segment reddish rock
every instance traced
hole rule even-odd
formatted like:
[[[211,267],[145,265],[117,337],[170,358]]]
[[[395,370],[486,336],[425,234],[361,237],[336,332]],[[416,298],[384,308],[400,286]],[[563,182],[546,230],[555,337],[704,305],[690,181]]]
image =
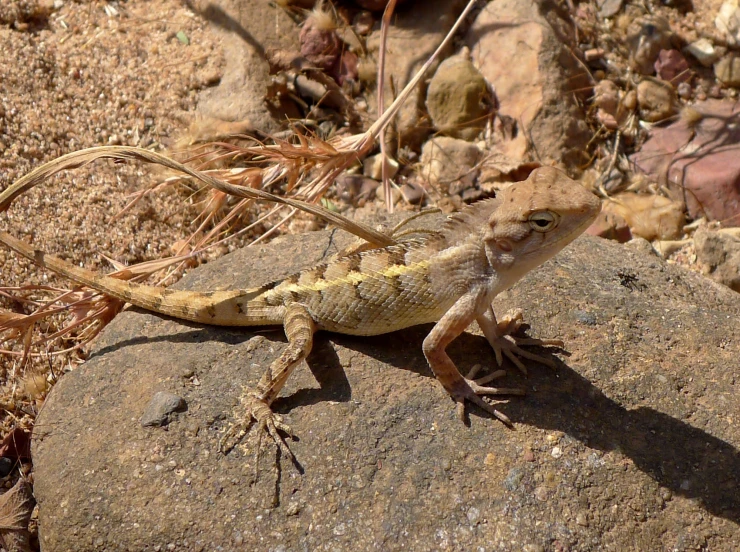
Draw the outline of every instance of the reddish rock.
[[[335,29],[327,26],[322,18],[312,17],[308,17],[299,34],[301,55],[317,67],[321,68],[328,71],[337,63],[341,52],[340,41]]]
[[[617,241],[621,243],[625,243],[633,238],[629,227],[625,219],[617,213],[602,211],[596,219],[586,231],[587,234]]]
[[[676,198],[685,202],[689,215],[693,218],[706,217],[710,220],[719,220],[726,226],[740,226],[740,103],[714,100],[709,100],[693,105],[695,117],[686,116],[664,128],[653,128],[651,136],[639,152],[630,157],[638,168],[657,182],[665,182]]]
[[[675,86],[683,82],[690,80],[693,74],[690,70],[687,61],[679,51],[673,49],[671,50],[661,50],[654,66],[657,75],[660,79],[670,82]]]

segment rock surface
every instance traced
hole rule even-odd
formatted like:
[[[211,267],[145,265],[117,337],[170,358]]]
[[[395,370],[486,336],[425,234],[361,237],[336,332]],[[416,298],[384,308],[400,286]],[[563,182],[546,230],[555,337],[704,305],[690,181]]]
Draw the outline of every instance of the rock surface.
[[[268,49],[299,50],[299,33],[294,22],[286,11],[275,4],[251,0],[244,2],[233,0],[218,0],[214,2],[199,1],[194,6],[202,17],[210,23],[214,33],[218,35],[223,45],[226,64],[221,81],[218,86],[206,90],[200,95],[199,111],[204,117],[227,121],[243,121],[251,128],[267,133],[273,132],[280,128],[280,117],[273,117],[265,106],[264,98],[270,81],[269,68],[265,55]]]
[[[393,25],[388,29],[384,92],[386,109],[397,95],[405,86],[439,46],[466,4],[463,0],[426,0],[422,6],[415,6],[411,3],[399,7],[393,17]],[[398,142],[413,147],[418,147],[429,133],[429,124],[426,120],[424,102],[426,95],[426,82],[421,82],[400,109],[395,122]],[[378,56],[381,36],[380,30],[376,29],[368,36],[367,47],[373,56]],[[366,92],[369,115],[374,121],[377,111],[377,93],[371,89]],[[430,79],[438,65],[453,50],[449,46],[428,70],[426,79]]]
[[[477,145],[461,139],[443,136],[438,136],[427,141],[423,146],[419,172],[423,180],[439,190],[442,196],[458,194],[466,185],[462,180],[473,182],[479,173],[477,166],[483,156],[483,152]]]
[[[623,192],[614,195],[609,200],[604,202],[602,212],[616,214],[627,223],[630,236],[638,236],[650,241],[658,239],[664,240],[677,239],[682,235],[685,218],[682,204],[660,195],[646,194],[638,194],[631,192]]]
[[[518,160],[537,160],[544,164],[561,161],[570,166],[583,164],[584,146],[591,137],[582,112],[573,98],[574,92],[590,86],[584,78],[583,68],[579,66],[565,44],[570,33],[564,30],[568,23],[558,13],[557,7],[550,3],[520,2],[516,0],[495,0],[488,3],[477,17],[466,38],[473,61],[494,89],[499,105],[498,113],[517,122],[517,131],[497,145],[498,149],[510,158]]]
[[[694,240],[698,264],[702,268],[702,272],[714,280],[740,293],[740,232],[736,229],[715,231],[701,225],[694,234]]]
[[[372,338],[318,334],[307,366],[299,366],[275,405],[299,438],[291,444],[304,472],[299,476],[286,458],[279,458],[280,471],[274,469],[275,451],[268,445],[255,480],[253,441],[223,457],[216,448],[243,386],[254,383],[286,344],[282,332],[210,328],[135,311],[125,312],[106,329],[90,362],[60,379],[37,420],[33,453],[42,550],[315,550],[319,549],[404,550],[731,550],[740,540],[740,392],[740,295],[635,248],[583,237],[495,302],[498,312],[521,306],[536,335],[563,338],[568,348],[556,370],[529,363],[529,379],[522,378],[511,365],[502,385],[526,386],[528,395],[498,406],[516,423],[514,432],[472,407],[467,429],[456,419],[453,404],[432,376],[420,350],[428,326]],[[314,263],[333,251],[340,236],[327,232],[300,236],[237,252],[193,272],[179,287],[204,290],[254,285]],[[165,428],[142,428],[138,420],[154,393],[161,390],[184,397],[189,407]],[[491,366],[495,359],[484,338],[469,331],[452,344],[448,352],[464,371],[476,363]]]

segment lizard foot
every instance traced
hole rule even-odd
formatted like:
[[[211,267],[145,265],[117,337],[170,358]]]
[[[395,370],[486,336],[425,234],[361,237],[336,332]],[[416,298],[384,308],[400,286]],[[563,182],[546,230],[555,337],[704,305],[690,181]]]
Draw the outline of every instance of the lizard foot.
[[[552,359],[529,352],[520,347],[525,346],[546,346],[563,347],[564,343],[560,340],[554,339],[542,339],[519,337],[514,335],[521,327],[523,323],[522,310],[516,310],[506,314],[496,326],[495,336],[487,336],[489,342],[494,351],[497,364],[502,365],[504,355],[525,375],[527,375],[527,369],[518,357],[525,358],[555,368],[556,364]]]
[[[519,388],[508,388],[486,387],[481,384],[486,383],[505,374],[505,371],[501,370],[477,380],[463,378],[464,385],[460,385],[457,389],[450,391],[450,394],[457,403],[457,412],[460,419],[465,423],[465,400],[469,401],[475,404],[501,421],[510,428],[513,428],[513,424],[508,417],[496,409],[490,404],[482,399],[480,395],[524,395],[526,390]],[[479,369],[478,365],[471,370],[470,377]]]
[[[255,466],[257,466],[262,448],[262,438],[267,433],[284,454],[290,458],[294,465],[298,465],[297,459],[280,433],[281,431],[293,437],[293,433],[290,427],[282,421],[282,417],[272,411],[266,402],[256,396],[250,391],[246,391],[241,398],[243,412],[225,433],[220,442],[219,449],[224,454],[232,450],[241,439],[249,432],[253,425],[257,424],[257,447],[255,453]]]

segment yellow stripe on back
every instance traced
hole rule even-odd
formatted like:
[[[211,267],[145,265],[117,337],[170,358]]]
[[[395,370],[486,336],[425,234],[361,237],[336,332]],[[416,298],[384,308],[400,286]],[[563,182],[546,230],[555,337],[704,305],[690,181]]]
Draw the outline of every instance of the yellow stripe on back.
[[[274,290],[277,292],[284,292],[284,291],[297,293],[309,291],[319,292],[335,286],[346,285],[357,286],[367,278],[390,277],[395,277],[411,273],[418,273],[419,271],[427,268],[429,264],[429,260],[425,260],[409,265],[394,265],[388,266],[381,270],[373,273],[367,274],[357,271],[352,271],[341,277],[335,277],[329,280],[322,278],[310,284],[292,283],[285,283]]]

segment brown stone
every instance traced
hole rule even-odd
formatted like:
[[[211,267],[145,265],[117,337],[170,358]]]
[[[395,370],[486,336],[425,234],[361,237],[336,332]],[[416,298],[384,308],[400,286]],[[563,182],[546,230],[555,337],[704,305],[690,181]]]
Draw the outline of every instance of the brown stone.
[[[495,113],[493,96],[489,86],[485,79],[465,54],[448,58],[441,63],[430,82],[427,93],[426,106],[436,129],[446,135],[470,141],[474,140],[485,128],[487,123]]]
[[[587,234],[617,241],[621,243],[625,243],[633,238],[629,227],[625,219],[617,213],[606,211],[602,209],[596,219],[586,231]]]
[[[563,163],[569,166],[584,164],[585,145],[591,137],[584,115],[574,98],[574,90],[586,90],[591,88],[582,68],[571,54],[577,46],[566,42],[574,33],[568,20],[562,19],[556,6],[547,1],[543,3],[513,0],[496,0],[487,4],[477,17],[466,38],[474,63],[494,89],[499,105],[499,115],[513,124],[496,134],[495,149],[510,158],[521,162],[535,160],[543,164]]]
[[[727,86],[740,87],[740,56],[738,56],[734,53],[730,53],[718,61],[714,65],[714,71],[717,79]]]
[[[638,84],[637,91],[637,100],[641,119],[650,122],[659,122],[667,119],[676,113],[677,109],[675,90],[673,86],[669,83],[655,79],[645,78]]]
[[[663,196],[651,194],[638,194],[630,192],[625,192],[613,196],[610,201],[604,202],[602,212],[617,214],[629,227],[631,234],[651,241],[656,239],[669,240],[682,236],[685,220],[683,206],[679,203]]]
[[[714,280],[729,287],[734,290],[740,292],[740,230],[736,229],[724,230],[711,229],[705,226],[699,226],[694,235],[694,241],[698,264],[704,273]]]

